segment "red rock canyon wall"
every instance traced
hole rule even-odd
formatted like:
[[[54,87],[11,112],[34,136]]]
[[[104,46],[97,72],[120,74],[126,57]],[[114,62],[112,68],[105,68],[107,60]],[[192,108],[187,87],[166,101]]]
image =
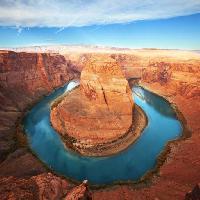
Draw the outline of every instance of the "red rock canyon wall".
[[[48,174],[48,170],[25,148],[18,148],[16,141],[16,134],[15,125],[18,119],[27,107],[55,88],[63,84],[74,77],[78,76],[84,65],[84,62],[93,54],[83,53],[78,54],[72,53],[65,53],[63,56],[58,54],[17,53],[9,51],[0,51],[0,160],[3,161],[0,165],[0,199],[19,199],[23,197],[26,199],[60,199],[68,190],[72,185],[55,175]],[[200,165],[200,126],[199,122],[200,104],[200,57],[189,53],[184,53],[153,50],[140,50],[129,53],[110,53],[108,54],[118,62],[127,78],[141,78],[140,83],[146,87],[164,96],[175,103],[186,119],[188,125],[191,130],[192,136],[186,140],[181,141],[171,146],[171,150],[167,160],[161,168],[159,174],[147,188],[147,186],[137,189],[131,186],[118,186],[100,190],[94,191],[92,195],[94,199],[153,199],[183,199],[186,193],[198,183],[200,179],[199,167]],[[9,152],[13,152],[7,157]]]

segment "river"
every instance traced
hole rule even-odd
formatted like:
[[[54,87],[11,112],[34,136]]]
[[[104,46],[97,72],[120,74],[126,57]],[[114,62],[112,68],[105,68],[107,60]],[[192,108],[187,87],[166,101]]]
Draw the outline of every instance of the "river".
[[[72,81],[62,87],[54,91],[48,96],[45,97],[30,110],[26,115],[23,121],[24,129],[27,135],[29,145],[31,149],[37,156],[41,160],[50,168],[57,173],[65,176],[69,178],[81,181],[87,179],[92,184],[102,185],[120,181],[137,181],[148,171],[155,167],[157,158],[165,147],[168,141],[178,139],[182,134],[182,127],[180,122],[177,118],[175,112],[169,103],[161,97],[146,90],[139,86],[136,86],[132,88],[135,103],[143,109],[148,118],[148,124],[138,140],[123,151],[112,156],[104,157],[89,157],[83,156],[70,150],[65,147],[59,135],[52,127],[50,123],[50,105],[59,96],[72,89],[79,84],[77,81]]]

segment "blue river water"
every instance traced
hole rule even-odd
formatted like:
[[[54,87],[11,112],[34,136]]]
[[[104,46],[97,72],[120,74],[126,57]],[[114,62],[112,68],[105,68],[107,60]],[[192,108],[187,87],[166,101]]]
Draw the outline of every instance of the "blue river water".
[[[57,173],[73,179],[81,181],[85,179],[89,180],[90,183],[99,185],[104,184],[110,184],[119,181],[136,181],[142,177],[147,171],[153,169],[156,164],[156,160],[168,141],[179,138],[182,134],[182,128],[181,124],[178,120],[174,111],[169,103],[162,98],[138,86],[132,88],[134,100],[144,111],[148,118],[148,124],[140,137],[136,142],[120,153],[106,157],[90,157],[82,156],[64,147],[60,137],[52,127],[50,123],[50,105],[59,96],[75,87],[79,83],[75,81],[71,81],[70,83],[54,91],[48,96],[45,97],[30,110],[26,115],[23,121],[24,128],[27,136],[30,147],[35,154],[50,168]]]

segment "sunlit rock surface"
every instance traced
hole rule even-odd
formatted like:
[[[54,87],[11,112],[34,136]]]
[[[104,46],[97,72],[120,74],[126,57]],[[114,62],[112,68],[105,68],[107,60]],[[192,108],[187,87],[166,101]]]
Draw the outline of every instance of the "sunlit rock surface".
[[[118,186],[100,190],[94,190],[92,195],[93,199],[131,199],[184,199],[187,192],[193,189],[200,179],[200,175],[199,171],[200,161],[199,157],[200,153],[200,125],[199,121],[200,105],[200,54],[190,51],[151,49],[144,49],[138,50],[130,49],[77,47],[63,46],[55,46],[51,47],[41,47],[18,49],[12,49],[21,52],[36,52],[34,53],[19,53],[8,51],[0,51],[0,153],[0,160],[6,160],[1,164],[4,171],[0,178],[0,199],[45,199],[38,194],[38,186],[35,181],[36,177],[41,178],[41,176],[31,172],[30,176],[19,178],[15,176],[29,171],[32,165],[28,156],[12,156],[6,157],[9,152],[15,151],[18,146],[16,141],[15,124],[17,124],[18,117],[22,116],[24,111],[44,94],[48,94],[48,89],[46,85],[43,81],[41,71],[37,63],[38,52],[42,53],[44,69],[47,73],[46,79],[52,88],[58,87],[74,77],[74,73],[81,72],[83,67],[83,63],[93,54],[99,52],[99,56],[104,52],[117,61],[121,68],[127,78],[140,78],[141,83],[158,94],[165,95],[171,102],[175,103],[186,119],[187,123],[191,130],[192,136],[185,141],[181,141],[171,147],[171,152],[160,170],[159,176],[154,179],[153,184],[135,189],[130,185]],[[42,194],[48,199],[61,199],[65,197],[67,192],[63,192],[64,185],[50,186],[52,176],[52,181],[60,177],[53,175],[47,179],[45,187],[48,190],[43,190]],[[57,194],[54,190],[59,191],[59,197],[50,192]],[[15,173],[11,173],[11,165],[16,164],[12,168]],[[34,163],[41,162],[35,158]],[[51,52],[57,52],[57,54],[48,54]],[[23,165],[23,170],[18,166]],[[27,159],[30,164],[26,165]],[[48,193],[49,189],[53,189]]]
[[[92,57],[92,58],[86,62],[85,67],[81,74],[81,78],[80,87],[71,92],[62,99],[58,104],[53,106],[51,113],[51,121],[53,126],[58,132],[64,136],[71,137],[76,140],[75,145],[87,147],[112,141],[124,135],[129,129],[132,123],[133,101],[131,91],[127,81],[124,77],[119,65],[112,58],[105,56]]]
[[[65,196],[64,200],[84,200],[84,199],[88,200],[92,200],[92,197],[87,184],[87,180],[83,181],[83,183],[79,185],[78,186],[73,188],[68,194],[67,192],[66,198]]]
[[[64,58],[64,56],[58,54],[40,53],[30,53],[22,52],[18,53],[11,51],[0,51],[0,161],[4,160],[9,152],[15,151],[17,145],[16,144],[15,126],[18,119],[21,117],[24,110],[35,102],[39,100],[42,96],[47,94],[56,88],[62,85],[73,78],[78,76],[77,73],[70,69],[70,62]]]

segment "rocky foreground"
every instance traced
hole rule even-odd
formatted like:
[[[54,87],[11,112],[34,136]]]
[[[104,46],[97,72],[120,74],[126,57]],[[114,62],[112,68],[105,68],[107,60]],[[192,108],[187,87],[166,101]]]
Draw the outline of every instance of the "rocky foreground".
[[[83,67],[83,63],[92,56],[95,50],[67,51],[67,48],[54,53],[17,53],[10,51],[0,51],[0,156],[0,199],[61,199],[66,196],[74,185],[74,184],[50,172],[29,150],[24,143],[24,139],[21,129],[16,127],[24,113],[28,108],[45,95],[55,88],[74,78],[79,77]],[[165,199],[184,199],[186,194],[200,181],[200,126],[199,122],[200,104],[200,57],[197,53],[171,50],[130,50],[106,49],[106,54],[117,61],[124,72],[127,78],[134,78],[140,81],[141,84],[153,91],[162,95],[175,104],[186,119],[185,123],[191,129],[191,137],[185,140],[179,141],[170,145],[170,152],[167,157],[166,161],[151,181],[146,184],[136,186],[130,185],[116,186],[92,191],[92,199],[99,199]],[[103,50],[99,53],[103,54]]]

